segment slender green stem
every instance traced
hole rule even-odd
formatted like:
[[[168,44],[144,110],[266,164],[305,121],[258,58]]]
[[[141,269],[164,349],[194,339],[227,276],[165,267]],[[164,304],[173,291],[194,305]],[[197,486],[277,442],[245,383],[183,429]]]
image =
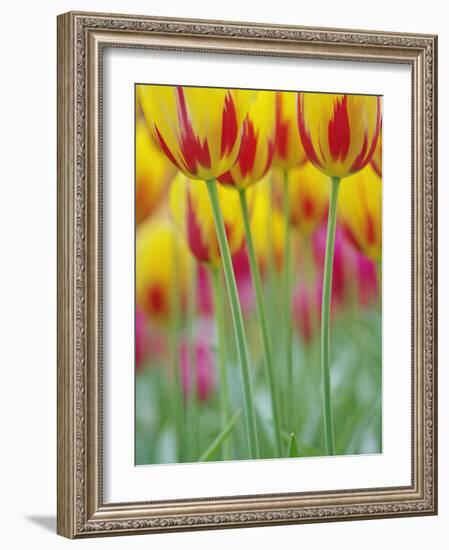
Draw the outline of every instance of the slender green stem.
[[[335,445],[331,385],[330,362],[330,321],[333,265],[337,212],[338,194],[340,182],[340,178],[334,176],[331,180],[331,188],[328,217],[325,257],[323,281],[321,324],[321,366],[322,388],[322,397],[324,432],[326,455],[335,455]]]
[[[223,445],[236,425],[241,415],[241,410],[238,410],[221,432],[218,435],[197,461],[202,462],[209,460],[215,453],[219,447]]]
[[[218,366],[220,382],[219,384],[221,417],[221,428],[224,429],[228,422],[230,414],[229,395],[228,381],[226,367],[226,354],[225,345],[226,339],[225,326],[223,312],[223,299],[221,273],[219,269],[212,269],[211,274],[213,291],[215,320],[217,325],[217,334],[218,338],[217,347]],[[230,441],[226,438],[221,447],[223,460],[230,460]]]
[[[249,365],[247,346],[243,323],[243,319],[238,294],[232,262],[221,210],[220,207],[216,179],[206,181],[213,213],[227,287],[230,302],[239,358],[243,389],[245,418],[246,423],[249,457],[253,459],[259,458],[259,451],[255,410]]]
[[[265,355],[271,399],[272,411],[274,423],[276,447],[279,458],[282,452],[281,435],[281,429],[275,382],[273,360],[267,316],[263,297],[261,279],[255,252],[250,225],[248,208],[245,190],[239,190],[239,194],[249,259],[253,282],[255,290],[260,325]]]
[[[287,375],[286,378],[286,412],[284,422],[284,427],[289,427],[293,419],[293,376],[292,353],[292,347],[291,306],[291,291],[290,287],[291,283],[290,247],[290,212],[288,182],[288,170],[284,170],[284,213],[283,211],[285,225],[284,246],[284,263],[283,286],[283,305],[284,327],[285,349],[285,359]]]

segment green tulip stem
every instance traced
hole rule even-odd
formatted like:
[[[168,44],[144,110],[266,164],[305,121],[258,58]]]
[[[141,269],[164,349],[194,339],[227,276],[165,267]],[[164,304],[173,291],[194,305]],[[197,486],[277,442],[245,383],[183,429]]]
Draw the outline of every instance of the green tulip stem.
[[[254,459],[259,458],[259,450],[255,409],[249,364],[248,353],[242,314],[232,262],[222,214],[220,207],[216,179],[211,179],[206,181],[215,223],[217,237],[219,245],[231,309],[239,359],[243,391],[244,403],[244,410],[249,454],[249,458]]]
[[[250,224],[247,200],[245,189],[239,190],[240,202],[245,232],[248,253],[253,283],[255,290],[261,332],[264,349],[270,391],[272,411],[274,423],[275,439],[278,456],[282,456],[281,428],[279,414],[276,391],[272,351],[271,347],[267,316],[263,297],[261,279],[256,257]]]
[[[336,228],[338,195],[341,178],[332,176],[328,218],[325,257],[323,280],[321,321],[321,366],[323,421],[324,429],[325,449],[327,455],[335,455],[335,446],[331,383],[330,362],[330,323],[331,305],[333,264]]]
[[[285,360],[287,376],[286,377],[286,412],[284,422],[284,427],[291,430],[291,424],[293,420],[293,373],[292,350],[291,302],[291,264],[290,253],[291,249],[290,222],[290,211],[288,181],[288,170],[284,169],[283,211],[285,225],[284,246],[284,262],[283,285],[283,303]]]

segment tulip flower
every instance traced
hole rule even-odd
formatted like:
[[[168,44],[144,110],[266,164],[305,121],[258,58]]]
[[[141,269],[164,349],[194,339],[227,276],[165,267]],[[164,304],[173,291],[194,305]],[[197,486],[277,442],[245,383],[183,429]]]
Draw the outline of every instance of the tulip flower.
[[[298,123],[299,131],[304,148],[308,158],[316,167],[328,176],[342,178],[355,173],[364,168],[371,160],[375,151],[380,131],[381,117],[381,98],[377,96],[343,95],[316,93],[300,93],[298,97]]]
[[[282,169],[286,169],[304,164],[307,159],[300,137],[297,125],[297,94],[294,92],[275,91],[275,142],[273,158],[273,165]]]
[[[183,174],[193,179],[200,179],[206,182],[210,203],[212,210],[232,314],[242,377],[249,458],[259,458],[259,453],[256,418],[247,346],[242,315],[225,226],[221,209],[216,179],[230,170],[236,161],[240,150],[243,123],[253,100],[257,97],[257,92],[242,90],[161,86],[140,86],[138,90],[143,111],[156,139],[164,153]]]
[[[221,183],[242,190],[255,183],[264,177],[271,165],[274,147],[274,102],[275,96],[273,92],[267,92],[261,91],[252,105],[244,121],[240,149],[236,162],[229,170],[217,179]]]
[[[214,392],[216,386],[215,373],[215,364],[214,355],[208,343],[198,339],[194,344],[194,359],[195,365],[193,369],[191,362],[191,356],[187,342],[182,340],[179,351],[180,357],[181,380],[184,397],[188,398],[193,391],[192,374],[196,375],[195,382],[195,386],[198,399],[203,402],[208,400]],[[195,368],[196,373],[192,373]]]
[[[280,273],[283,267],[283,249],[284,225],[280,211],[270,203],[271,199],[271,177],[267,176],[258,183],[253,196],[250,218],[251,230],[256,257],[261,276],[265,276],[271,261],[274,269]],[[241,305],[244,311],[251,311],[255,303],[254,286],[252,280],[250,264],[247,247],[242,247],[233,257],[233,266],[237,283]]]
[[[255,302],[254,289],[251,273],[251,270],[246,245],[233,257],[233,269],[235,274],[239,297],[240,304],[244,313],[249,313],[253,310]]]
[[[351,240],[358,249],[369,258],[376,261],[380,259],[382,251],[382,180],[371,166],[367,166],[364,170],[346,179],[342,182],[340,194],[339,211],[341,221]]]
[[[330,323],[332,280],[332,271],[337,215],[338,196],[341,179],[357,173],[371,162],[377,145],[381,123],[381,100],[379,96],[344,95],[311,93],[299,93],[298,98],[298,127],[302,142],[309,161],[324,174],[331,178],[325,260],[323,279],[322,317],[321,326],[321,359],[324,433],[327,454],[335,454],[333,415],[331,399],[330,361]]]
[[[214,308],[218,332],[218,362],[220,377],[220,394],[222,427],[226,427],[230,417],[230,409],[228,393],[228,385],[225,360],[225,346],[226,334],[222,312],[223,304],[221,275],[219,269],[221,265],[221,254],[215,226],[215,220],[208,194],[208,189],[204,183],[190,179],[179,173],[172,183],[170,191],[170,205],[173,216],[185,237],[189,248],[194,257],[202,264],[209,268],[214,298]],[[229,253],[233,257],[243,246],[243,225],[239,207],[239,198],[234,190],[219,186],[217,190],[219,205],[226,229],[226,236]],[[228,444],[223,446],[223,458],[228,458]]]
[[[190,279],[190,260],[188,250],[185,244],[179,237],[176,229],[168,220],[150,219],[137,226],[136,235],[136,302],[141,309],[151,320],[159,322],[168,321],[173,314],[174,308],[179,306],[184,302]],[[175,304],[173,289],[176,285],[181,304]]]
[[[371,165],[379,177],[382,177],[382,130],[380,133],[375,151],[371,161]]]
[[[354,248],[347,238],[343,228],[337,224],[333,260],[332,295],[332,306],[343,304],[347,296],[349,287],[355,282],[355,274],[356,252]],[[327,231],[327,223],[323,223],[312,236],[312,247],[313,255],[317,269],[322,275],[325,265],[326,237]]]
[[[280,273],[283,267],[284,245],[284,238],[285,230],[282,215],[278,208],[271,203],[271,179],[268,175],[257,186],[255,190],[251,212],[251,227],[256,255],[260,271],[264,275],[270,260],[270,254],[272,251],[274,265],[275,269]]]
[[[252,91],[174,86],[142,85],[138,87],[142,109],[156,139],[164,153],[178,169],[190,178],[208,180],[219,177],[233,166],[236,161],[240,147],[243,123],[249,108],[257,93]]]
[[[271,164],[274,142],[275,95],[271,92],[259,92],[258,97],[252,105],[244,122],[240,151],[235,165],[227,172],[218,178],[219,182],[227,186],[234,187],[238,192],[245,233],[248,256],[255,293],[264,348],[266,364],[269,377],[278,453],[281,454],[281,434],[280,423],[277,410],[276,397],[274,386],[274,371],[267,319],[263,297],[260,276],[256,258],[256,253],[252,235],[246,191],[249,186],[259,181],[267,172]]]
[[[285,312],[290,312],[291,294],[291,282],[290,277],[291,273],[290,256],[291,241],[290,232],[289,176],[290,168],[300,166],[305,163],[307,159],[300,137],[297,124],[297,93],[280,91],[276,93],[275,108],[275,146],[272,165],[282,170],[283,178],[283,203],[284,233],[284,246],[283,257],[284,261],[283,292],[283,307]],[[291,316],[286,314],[283,328],[285,360],[287,373],[286,380],[287,386],[286,390],[288,418],[292,416],[293,400],[293,387],[292,383],[293,377],[291,329]]]
[[[367,307],[377,300],[379,292],[378,274],[375,262],[358,253],[356,260],[358,291],[358,298],[360,306]]]
[[[155,210],[175,173],[176,169],[173,165],[161,151],[152,138],[146,123],[140,116],[136,121],[135,151],[136,187],[136,223],[139,224]]]
[[[303,234],[309,236],[321,222],[325,214],[329,198],[329,184],[328,177],[314,167],[312,163],[308,162],[302,166],[290,170],[288,187],[290,211],[290,222]]]
[[[214,226],[214,218],[210,203],[206,186],[203,182],[191,180],[182,174],[178,174],[173,181],[170,190],[170,208],[176,223],[185,237],[189,248],[194,257],[201,263],[216,268],[220,266],[221,260],[219,245]],[[220,186],[218,190],[220,208],[224,219],[227,239],[231,255],[237,253],[243,246],[244,231],[239,206],[239,200],[237,194],[231,190]]]
[[[213,302],[211,293],[211,289],[209,281],[208,269],[203,265],[199,265],[197,271],[197,306],[200,313],[207,318],[211,317],[213,314]]]
[[[376,264],[364,255],[355,247],[352,240],[342,224],[337,224],[333,265],[332,292],[332,308],[341,307],[350,296],[357,298],[360,306],[367,306],[377,299],[378,291]],[[326,224],[322,224],[313,235],[312,239],[313,253],[316,265],[320,273],[323,272],[325,260],[326,234]],[[358,292],[354,297],[354,290]]]

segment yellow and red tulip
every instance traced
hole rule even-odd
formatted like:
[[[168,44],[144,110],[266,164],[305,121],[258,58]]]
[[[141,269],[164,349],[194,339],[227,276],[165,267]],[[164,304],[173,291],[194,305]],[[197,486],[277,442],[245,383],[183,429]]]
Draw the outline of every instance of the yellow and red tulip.
[[[372,159],[371,164],[373,168],[380,178],[381,176],[382,178],[382,129],[379,135],[377,146]]]
[[[162,150],[177,168],[186,175],[194,179],[210,180],[218,177],[229,170],[235,162],[240,149],[242,125],[251,104],[257,95],[254,91],[174,86],[142,85],[138,89],[142,109],[156,139]]]
[[[299,131],[304,148],[308,158],[318,169],[328,176],[343,178],[362,170],[366,165],[370,163],[375,151],[381,126],[381,98],[377,96],[345,95],[314,93],[299,93],[298,98],[298,123]]]
[[[199,262],[207,264],[215,268],[220,265],[221,261],[220,251],[215,229],[213,214],[206,185],[202,182],[192,180],[179,173],[172,182],[170,192],[170,205],[173,216],[185,237],[189,248],[192,253]],[[239,198],[237,193],[231,189],[219,186],[218,191],[220,206],[223,217],[231,255],[235,254],[242,246],[244,234],[243,224],[239,204]]]
[[[307,162],[305,165],[289,170],[288,191],[289,195],[290,217],[291,222],[302,234],[309,235],[317,228],[326,212],[329,198],[329,181],[327,176],[314,167],[313,163]]]
[[[149,219],[137,226],[136,237],[136,303],[140,308],[151,320],[166,321],[174,314],[174,297],[177,293],[181,301],[181,307],[185,300],[187,292],[190,287],[191,267],[191,260],[188,250],[177,229],[168,219]],[[177,292],[172,291],[178,285]]]
[[[243,123],[242,135],[240,149],[236,162],[228,171],[218,178],[221,183],[239,189],[244,189],[258,181],[265,176],[271,165],[274,147],[274,116],[275,96],[273,92],[261,91],[252,105]]]
[[[320,283],[309,287],[300,283],[294,290],[292,300],[292,316],[301,336],[303,343],[307,346],[311,344],[319,331],[320,325],[319,319],[321,306],[321,293],[322,291]]]
[[[136,223],[140,223],[154,211],[159,204],[163,195],[176,172],[176,168],[173,165],[160,150],[158,146],[153,140],[146,123],[140,116],[136,121],[136,147],[135,151],[136,183]]]
[[[354,245],[364,254],[375,261],[381,257],[382,249],[382,181],[371,166],[367,166],[364,170],[342,181],[340,192],[339,213],[342,224]]]
[[[273,158],[273,165],[280,168],[286,169],[303,164],[307,159],[300,137],[297,124],[297,94],[294,92],[280,92],[275,92],[275,144]]]
[[[270,175],[264,178],[258,185],[254,192],[253,202],[251,216],[251,226],[255,251],[259,266],[262,273],[265,271],[270,260],[270,247],[272,247],[272,251],[275,268],[280,272],[283,266],[285,226],[282,215],[278,208],[272,204],[271,189],[271,180]]]

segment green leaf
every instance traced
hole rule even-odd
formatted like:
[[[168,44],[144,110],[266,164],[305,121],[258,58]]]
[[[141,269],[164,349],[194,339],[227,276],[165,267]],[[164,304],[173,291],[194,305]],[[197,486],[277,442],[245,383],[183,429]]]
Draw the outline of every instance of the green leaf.
[[[283,430],[282,434],[283,440],[290,445],[290,441],[293,435],[295,439],[298,452],[296,456],[301,457],[320,456],[324,456],[325,454],[324,450],[313,446],[307,443],[296,436],[293,432],[289,434]]]
[[[299,454],[297,438],[293,432],[290,435],[288,449],[287,453],[287,457],[296,457],[300,456]]]
[[[238,410],[225,427],[217,436],[198,460],[198,462],[204,462],[209,460],[218,450],[221,445],[226,439],[232,431],[236,425],[241,415],[241,410]]]

